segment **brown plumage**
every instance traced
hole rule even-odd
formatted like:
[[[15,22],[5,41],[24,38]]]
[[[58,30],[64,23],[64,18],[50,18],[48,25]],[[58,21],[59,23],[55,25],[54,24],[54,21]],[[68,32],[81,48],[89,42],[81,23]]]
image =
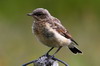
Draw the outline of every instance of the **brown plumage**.
[[[38,39],[40,42],[41,42],[45,45],[53,48],[54,47],[59,47],[58,50],[53,54],[56,54],[61,48],[61,47],[65,46],[69,46],[68,47],[72,52],[76,54],[77,53],[83,53],[78,49],[76,48],[75,44],[78,45],[76,42],[69,33],[68,30],[66,30],[64,26],[61,24],[60,20],[59,20],[56,18],[52,16],[51,15],[48,11],[48,10],[42,8],[38,8],[36,9],[31,13],[28,14],[28,15],[33,17],[35,21],[34,22],[32,27],[34,27],[32,29],[35,35]],[[49,52],[47,52],[48,54],[51,50],[51,48]]]

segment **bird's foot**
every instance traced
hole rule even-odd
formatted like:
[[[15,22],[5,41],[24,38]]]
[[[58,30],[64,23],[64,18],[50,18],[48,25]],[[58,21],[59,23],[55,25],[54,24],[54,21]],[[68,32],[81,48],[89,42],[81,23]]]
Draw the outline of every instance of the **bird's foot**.
[[[47,53],[41,56],[45,56],[48,57],[50,55]]]
[[[49,55],[49,53],[45,53],[47,54],[42,55],[42,58],[44,56],[52,59],[53,57],[54,59],[54,55]]]

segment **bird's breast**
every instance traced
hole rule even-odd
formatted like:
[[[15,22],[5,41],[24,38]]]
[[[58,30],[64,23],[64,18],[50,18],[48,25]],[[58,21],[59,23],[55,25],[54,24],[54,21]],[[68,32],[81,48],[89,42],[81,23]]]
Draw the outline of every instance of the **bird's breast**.
[[[40,41],[44,44],[50,47],[57,47],[66,45],[70,43],[70,41],[71,40],[67,39],[61,35],[54,29],[51,28],[49,24],[44,24],[46,25],[42,24],[41,25],[37,24],[34,24],[33,29],[33,31],[38,40]]]

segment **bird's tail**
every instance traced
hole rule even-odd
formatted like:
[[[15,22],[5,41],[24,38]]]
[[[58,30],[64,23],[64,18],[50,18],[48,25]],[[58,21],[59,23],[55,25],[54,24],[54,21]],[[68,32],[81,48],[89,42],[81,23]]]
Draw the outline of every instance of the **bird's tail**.
[[[69,45],[68,46],[68,47],[74,54],[81,53],[83,52],[79,50],[75,45],[71,44]]]

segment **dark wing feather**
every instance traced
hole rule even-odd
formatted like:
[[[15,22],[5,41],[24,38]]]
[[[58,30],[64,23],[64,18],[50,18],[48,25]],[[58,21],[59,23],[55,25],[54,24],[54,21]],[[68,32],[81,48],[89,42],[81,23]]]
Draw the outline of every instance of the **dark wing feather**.
[[[56,18],[54,18],[53,23],[55,24],[53,25],[55,30],[61,34],[63,36],[69,39],[75,43],[77,46],[78,44],[77,43],[72,37],[69,33],[68,30],[65,29],[65,27],[63,27],[60,21]]]

